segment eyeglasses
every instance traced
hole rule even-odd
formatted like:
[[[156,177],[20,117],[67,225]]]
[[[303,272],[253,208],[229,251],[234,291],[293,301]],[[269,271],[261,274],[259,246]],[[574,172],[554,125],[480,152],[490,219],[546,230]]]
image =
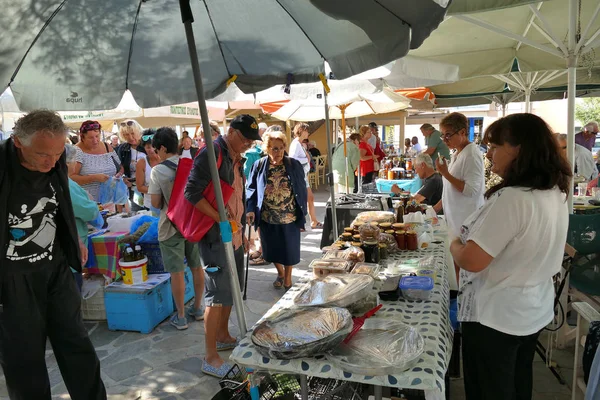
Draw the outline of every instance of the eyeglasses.
[[[123,122],[120,123],[120,126],[123,127],[128,126],[130,127],[134,125],[134,121],[130,120],[129,121]]]
[[[93,123],[89,123],[82,126],[80,130],[82,132],[86,132],[92,130],[99,130],[101,126],[100,125],[99,123],[95,122]]]
[[[452,133],[453,134],[445,133],[442,137],[446,140],[447,140],[454,136],[455,135],[456,135],[460,132],[460,128],[459,130]]]
[[[147,135],[143,135],[141,139],[143,140],[141,141],[145,141],[144,142],[149,140],[153,138],[154,134],[151,134]]]
[[[270,150],[275,153],[282,152],[286,149],[283,147],[271,147]]]
[[[253,143],[253,140],[251,139],[246,138],[241,132],[241,131],[236,129],[236,131],[240,136],[244,144],[249,145]]]

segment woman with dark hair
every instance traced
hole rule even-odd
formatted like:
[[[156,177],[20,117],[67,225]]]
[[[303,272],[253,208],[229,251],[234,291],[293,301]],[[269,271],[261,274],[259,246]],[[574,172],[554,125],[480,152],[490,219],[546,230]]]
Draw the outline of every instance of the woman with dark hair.
[[[111,146],[102,141],[101,135],[101,125],[96,121],[89,120],[82,123],[79,131],[81,139],[76,146],[77,152],[75,158],[76,162],[70,172],[70,178],[88,192],[95,202],[98,200],[99,190],[101,183],[105,182],[111,177],[123,173],[119,158]]]
[[[273,131],[263,134],[263,141],[264,149],[267,155],[254,163],[249,176],[246,191],[246,213],[247,223],[256,227],[260,235],[263,259],[276,265],[278,276],[273,284],[276,289],[283,288],[287,291],[292,285],[292,266],[300,262],[300,231],[304,226],[305,221],[307,192],[302,165],[296,160],[285,156],[285,150],[287,146],[287,140],[284,134],[280,132]]]
[[[379,160],[373,148],[369,143],[369,141],[373,135],[370,127],[366,125],[360,127],[361,140],[359,144],[360,160],[360,173],[362,180],[362,184],[368,184],[374,181],[375,167],[375,161]],[[355,185],[354,192],[358,192],[358,185]]]
[[[501,177],[502,181],[487,191],[485,204],[463,222],[460,236],[451,243],[450,250],[460,269],[459,319],[462,323],[464,381],[467,400],[494,399],[532,399],[532,363],[539,333],[554,317],[554,289],[552,277],[560,271],[568,225],[567,199],[572,175],[570,165],[560,153],[553,132],[542,119],[532,114],[513,114],[495,122],[486,130],[485,139],[489,146],[487,157],[493,162],[492,171]]]

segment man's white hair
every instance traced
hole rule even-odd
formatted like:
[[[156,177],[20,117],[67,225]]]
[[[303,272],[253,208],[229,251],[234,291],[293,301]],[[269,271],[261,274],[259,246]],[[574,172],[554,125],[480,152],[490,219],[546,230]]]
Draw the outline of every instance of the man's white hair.
[[[429,154],[423,153],[419,153],[415,158],[415,164],[424,164],[428,167],[430,168],[434,168],[432,159]]]
[[[598,122],[594,121],[590,121],[584,126],[584,130],[588,132],[595,132],[598,128]]]

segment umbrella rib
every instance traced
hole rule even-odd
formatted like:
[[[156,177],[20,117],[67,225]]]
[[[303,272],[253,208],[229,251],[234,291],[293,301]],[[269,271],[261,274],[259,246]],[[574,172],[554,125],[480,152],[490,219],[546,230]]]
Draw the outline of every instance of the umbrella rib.
[[[372,0],[381,7],[388,12],[393,15],[404,24],[412,28],[412,26],[406,21],[401,18],[395,13],[387,7],[382,4],[381,4],[379,0]]]
[[[19,63],[16,68],[10,80],[9,85],[13,82],[15,78],[32,48],[53,19],[61,10],[65,4],[66,4],[67,0],[63,0],[62,2],[55,10],[46,21],[34,39],[24,55]]]
[[[138,20],[139,22],[139,16],[142,4],[145,0],[140,0],[138,6],[136,13],[131,36],[130,45],[127,63],[126,75],[125,88],[128,89],[128,82],[131,63],[133,53],[133,49],[135,34],[137,30]]]
[[[232,75],[228,67],[227,62],[225,58],[223,49],[212,18],[208,7],[208,0],[203,1],[206,11],[209,20],[211,24],[212,29],[215,36],[216,41],[224,63],[228,76],[231,77]],[[236,61],[242,70],[243,70],[243,68],[237,59],[236,60]]]
[[[276,0],[276,2],[288,15],[309,41],[322,58],[324,60],[326,60],[325,56],[322,53],[307,33],[298,22],[294,16],[281,4],[280,0]]]

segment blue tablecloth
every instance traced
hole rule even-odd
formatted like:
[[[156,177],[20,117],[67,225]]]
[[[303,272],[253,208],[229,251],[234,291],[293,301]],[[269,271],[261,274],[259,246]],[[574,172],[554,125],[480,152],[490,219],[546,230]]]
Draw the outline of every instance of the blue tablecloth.
[[[381,193],[391,193],[391,188],[394,184],[398,185],[401,190],[405,191],[409,191],[414,194],[421,188],[422,184],[421,180],[418,176],[413,179],[394,180],[378,179],[376,181],[377,190]]]

